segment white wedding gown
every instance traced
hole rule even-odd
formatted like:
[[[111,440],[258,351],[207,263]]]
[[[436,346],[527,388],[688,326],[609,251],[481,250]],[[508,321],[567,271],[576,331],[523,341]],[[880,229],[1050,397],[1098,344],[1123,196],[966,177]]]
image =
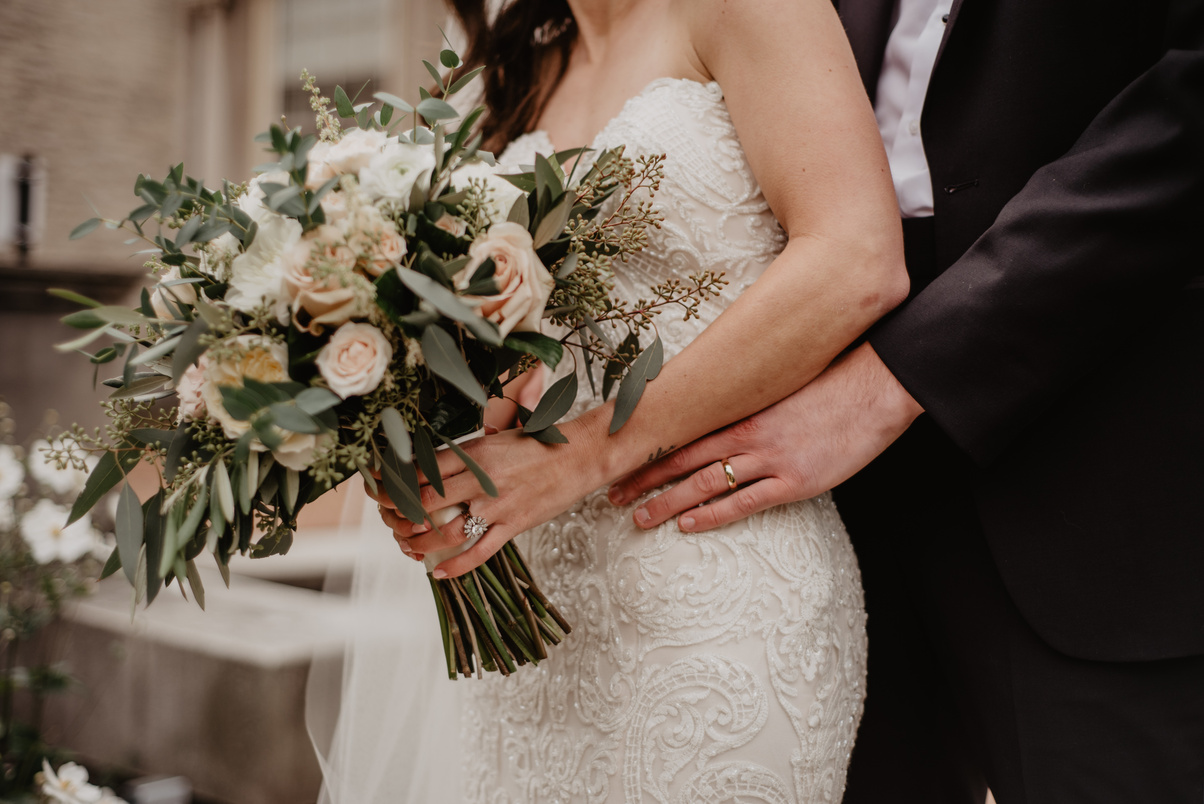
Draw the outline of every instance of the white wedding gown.
[[[762,802],[769,804],[839,802],[866,690],[865,616],[858,567],[847,535],[829,496],[775,508],[721,529],[699,534],[681,533],[672,522],[647,532],[633,527],[631,507],[615,508],[600,490],[563,515],[517,540],[543,588],[575,628],[538,668],[524,667],[510,677],[456,682],[464,687],[461,744],[467,801],[495,804],[592,804]],[[645,250],[618,270],[615,292],[635,301],[653,284],[707,270],[724,271],[730,283],[722,297],[701,305],[701,318],[684,323],[670,311],[657,320],[667,359],[686,347],[781,252],[786,240],[752,174],[717,84],[661,78],[630,100],[593,142],[595,149],[626,145],[628,155],[665,153],[665,177],[654,199],[666,219]],[[515,140],[500,161],[531,164],[534,152],[553,151],[546,134],[537,131]],[[575,412],[597,404],[583,378]]]
[[[309,720],[326,775],[321,804],[670,804],[814,804],[839,801],[866,692],[865,615],[858,566],[847,535],[829,496],[774,508],[727,527],[700,534],[681,533],[672,522],[647,532],[632,525],[633,506],[614,508],[601,489],[568,512],[516,539],[542,587],[574,627],[539,667],[525,666],[509,677],[448,681],[430,591],[419,567],[402,558],[371,504],[363,512],[366,545],[355,573],[355,637],[344,664],[317,666],[311,676]],[[702,304],[700,319],[683,322],[669,311],[656,321],[668,359],[689,344],[781,252],[786,240],[751,172],[718,85],[661,78],[630,100],[593,142],[595,148],[627,145],[627,154],[666,154],[665,177],[654,199],[665,217],[644,251],[617,269],[616,293],[635,300],[653,284],[706,270],[723,271],[730,282],[722,297]],[[507,165],[531,164],[534,153],[554,150],[545,133],[537,132],[516,139],[500,158]],[[596,404],[584,379],[573,415]]]

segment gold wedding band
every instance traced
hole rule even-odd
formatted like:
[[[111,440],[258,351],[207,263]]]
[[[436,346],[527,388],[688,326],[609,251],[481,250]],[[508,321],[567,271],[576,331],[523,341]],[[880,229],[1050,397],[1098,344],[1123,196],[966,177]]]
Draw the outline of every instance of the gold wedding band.
[[[733,490],[737,489],[738,484],[732,467],[727,459],[722,459],[721,465],[730,489]]]

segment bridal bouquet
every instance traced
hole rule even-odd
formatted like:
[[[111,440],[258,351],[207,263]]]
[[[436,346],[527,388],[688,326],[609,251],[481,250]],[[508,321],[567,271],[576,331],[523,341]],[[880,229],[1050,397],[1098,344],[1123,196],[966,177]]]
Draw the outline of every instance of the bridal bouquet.
[[[104,225],[149,243],[148,265],[158,278],[134,309],[103,305],[68,291],[55,291],[84,307],[63,320],[86,333],[59,349],[83,352],[96,366],[121,363],[104,406],[110,422],[102,433],[73,428],[51,454],[63,466],[97,460],[70,516],[74,522],[118,485],[117,544],[103,572],[123,571],[135,591],[135,606],[174,581],[203,604],[204,594],[195,561],[210,553],[228,583],[228,560],[234,552],[263,557],[288,551],[302,507],[358,472],[373,490],[379,481],[408,520],[444,524],[420,504],[418,470],[441,492],[436,448],[454,449],[489,494],[497,494],[489,478],[455,442],[480,429],[486,401],[539,361],[553,368],[568,354],[607,395],[618,384],[612,432],[626,420],[662,361],[659,338],[641,350],[640,333],[654,334],[653,317],[672,304],[690,316],[724,281],[711,273],[652,289],[649,299],[630,306],[612,298],[612,264],[638,251],[659,219],[649,200],[662,174],[660,157],[629,159],[619,149],[601,153],[580,175],[566,167],[579,150],[536,158],[529,171],[508,176],[480,146],[473,128],[483,108],[461,117],[447,101],[479,71],[455,77],[460,57],[445,49],[446,78],[429,63],[444,98],[425,93],[415,108],[395,96],[377,92],[376,103],[356,104],[338,87],[333,111],[308,75],[303,75],[318,117],[318,137],[275,125],[261,138],[277,158],[250,181],[212,189],[175,166],[162,181],[139,175],[133,190],[143,203],[121,220],[90,219],[75,229],[75,238]],[[511,544],[475,571],[456,579],[432,580],[450,675],[512,670],[546,656],[545,642],[558,643],[570,626],[540,591],[518,551]],[[566,440],[555,426],[577,396],[576,372],[550,386],[534,410],[519,410],[524,433],[551,444]],[[153,464],[160,478],[158,493],[141,502],[126,477],[140,460]]]

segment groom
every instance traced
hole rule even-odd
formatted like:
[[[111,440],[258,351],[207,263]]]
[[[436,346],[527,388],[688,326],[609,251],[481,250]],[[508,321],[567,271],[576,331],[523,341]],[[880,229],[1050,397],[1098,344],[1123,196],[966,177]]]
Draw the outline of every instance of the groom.
[[[1204,800],[1204,236],[1204,2],[1192,0],[836,0],[887,143],[904,223],[912,295],[858,345],[802,391],[751,418],[689,446],[615,485],[611,498],[626,501],[676,475],[706,489],[727,488],[719,461],[728,458],[743,488],[708,505],[683,512],[684,492],[669,491],[647,503],[652,525],[678,513],[684,530],[702,530],[778,503],[833,489],[859,555],[866,590],[870,640],[869,693],[844,801],[981,804],[988,784],[1000,803],[1135,802],[1199,804]]]

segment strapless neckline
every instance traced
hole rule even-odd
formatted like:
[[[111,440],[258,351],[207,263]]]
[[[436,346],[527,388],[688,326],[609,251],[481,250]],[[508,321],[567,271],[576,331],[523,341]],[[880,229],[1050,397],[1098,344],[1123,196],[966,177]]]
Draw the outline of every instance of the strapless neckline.
[[[695,92],[711,95],[715,101],[721,101],[723,97],[722,89],[717,81],[702,82],[694,79],[671,77],[660,77],[650,81],[637,93],[626,100],[620,110],[606,122],[586,147],[596,149],[609,130],[629,112],[631,108],[648,95],[663,87],[673,87]],[[554,153],[559,150],[553,142],[545,129],[536,129],[522,135],[511,142],[508,148],[526,140],[531,140],[537,153]]]

